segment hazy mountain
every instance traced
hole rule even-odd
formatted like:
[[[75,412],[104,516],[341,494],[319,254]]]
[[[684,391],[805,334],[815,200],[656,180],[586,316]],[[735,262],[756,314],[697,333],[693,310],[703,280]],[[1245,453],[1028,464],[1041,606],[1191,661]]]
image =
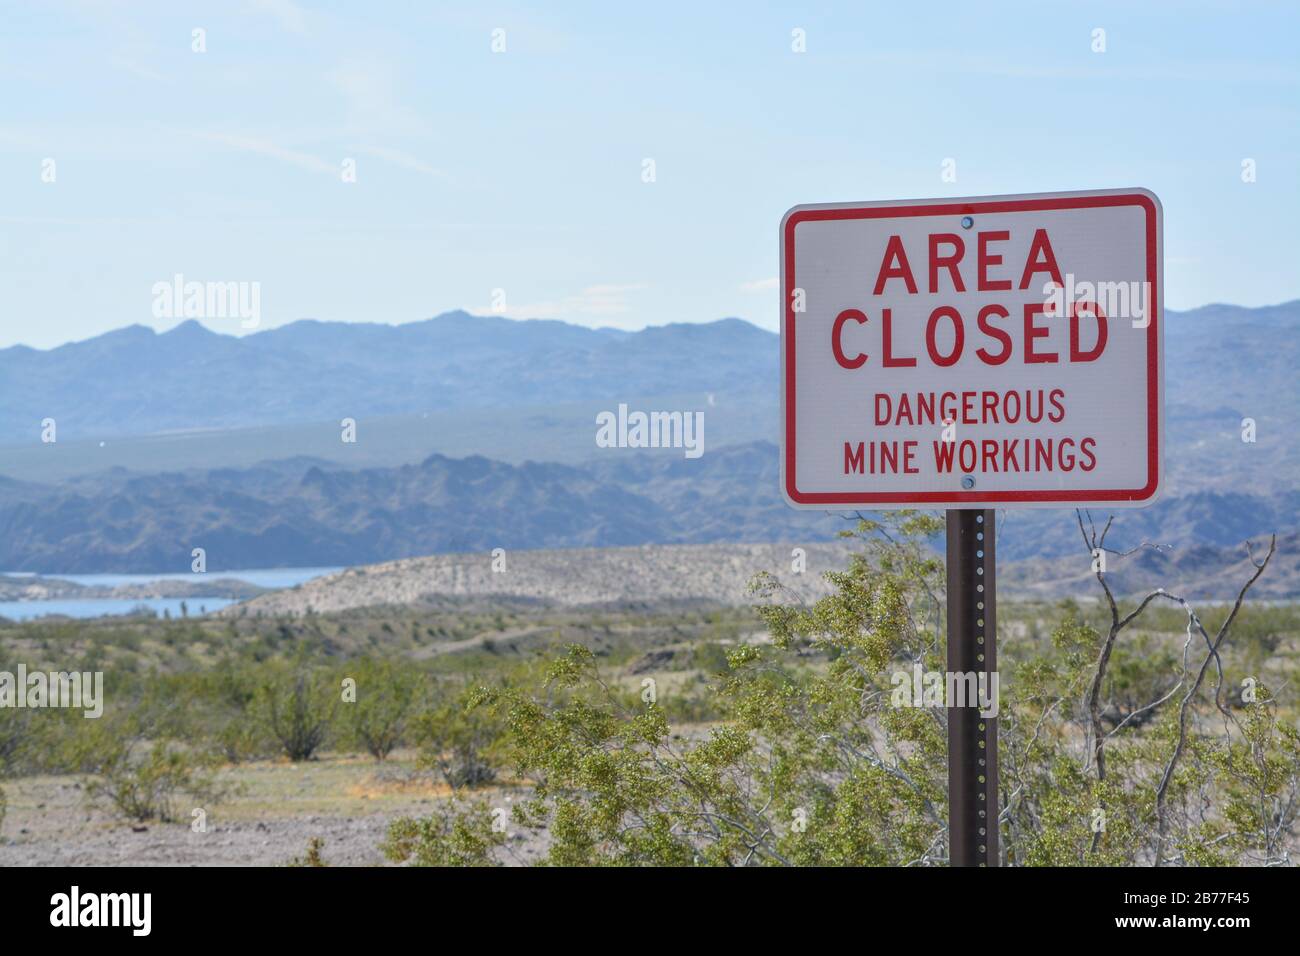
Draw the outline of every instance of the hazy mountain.
[[[138,325],[47,351],[18,347],[0,350],[0,474],[55,479],[119,464],[138,471],[251,464],[284,454],[308,454],[355,467],[415,463],[436,452],[459,457],[475,454],[516,464],[530,458],[578,463],[595,456],[593,412],[623,402],[664,409],[706,409],[710,447],[777,437],[779,337],[738,319],[654,327],[636,333],[590,329],[555,321],[522,321],[455,313],[399,326],[302,321],[242,338],[213,333],[191,320],[161,335]],[[1291,419],[1300,402],[1300,306],[1300,301],[1255,310],[1220,304],[1166,315],[1167,470],[1173,495],[1198,489],[1262,492],[1300,487],[1300,445],[1290,440]],[[337,440],[341,418],[357,419],[365,440],[349,448]],[[60,441],[57,450],[40,443],[40,422],[55,417]],[[1242,419],[1256,420],[1257,442],[1241,442]]]
[[[635,333],[587,328],[556,321],[520,321],[455,312],[405,325],[331,323],[306,320],[240,338],[214,333],[192,319],[161,335],[144,326],[133,326],[43,352],[21,346],[0,350],[0,445],[38,442],[41,420],[55,418],[61,439],[106,438],[171,431],[275,425],[421,413],[460,408],[497,408],[521,412],[528,407],[594,399],[617,402],[631,396],[689,391],[742,393],[767,392],[775,386],[779,358],[775,336],[738,319],[654,327]]]
[[[851,524],[848,516],[790,510],[778,493],[778,447],[760,442],[716,449],[695,460],[609,451],[604,459],[580,467],[551,463],[506,464],[481,457],[454,459],[437,454],[416,465],[369,469],[340,469],[315,460],[292,459],[246,468],[141,475],[120,469],[49,486],[0,481],[0,569],[61,573],[107,571],[163,572],[189,570],[192,548],[205,548],[210,571],[250,567],[353,565],[445,552],[487,552],[494,548],[606,547],[649,544],[823,540]],[[1107,545],[1124,551],[1145,541],[1173,545],[1175,557],[1195,548],[1236,548],[1246,537],[1300,527],[1300,491],[1270,495],[1241,491],[1232,493],[1198,492],[1167,498],[1148,509],[1119,512]],[[1077,561],[1083,574],[1089,561],[1072,510],[1003,512],[999,525],[999,555],[1006,560],[1054,555]]]
[[[44,352],[20,346],[0,351],[0,474],[60,477],[114,463],[142,471],[173,467],[209,467],[232,460],[246,466],[284,449],[344,464],[417,463],[431,453],[478,454],[513,462],[531,458],[572,462],[591,456],[591,410],[659,396],[663,408],[713,407],[710,432],[715,446],[777,436],[779,337],[740,320],[657,326],[633,334],[542,320],[520,321],[452,312],[408,325],[325,323],[308,319],[241,338],[212,332],[191,320],[161,334],[137,325]],[[1300,405],[1300,301],[1263,308],[1212,306],[1166,315],[1166,414],[1170,473],[1186,488],[1237,489],[1244,482],[1291,489],[1300,470],[1300,451],[1289,435]],[[344,449],[337,440],[339,419],[354,418],[368,429],[365,449]],[[41,420],[55,418],[62,447],[57,455],[39,442]],[[1239,441],[1244,417],[1257,420],[1257,444]]]
[[[694,461],[641,458],[630,468],[575,467],[531,462],[516,466],[477,457],[452,459],[436,454],[418,465],[345,471],[295,459],[252,468],[141,475],[118,470],[49,487],[10,482],[0,488],[0,569],[68,573],[83,571],[188,571],[193,547],[205,548],[209,569],[365,563],[446,551],[738,541],[828,536],[842,522],[824,515],[795,513],[778,498],[776,447],[766,444],[720,449]]]
[[[186,570],[193,546],[207,548],[210,569],[364,563],[453,550],[814,539],[832,533],[844,519],[789,510],[778,494],[776,445],[777,426],[779,338],[739,320],[657,327],[634,333],[452,313],[406,326],[300,322],[240,339],[216,334],[191,321],[161,335],[137,326],[44,352],[19,347],[0,351],[0,439],[23,443],[0,448],[0,569],[52,572]],[[1122,512],[1109,543],[1122,550],[1147,539],[1180,547],[1234,547],[1249,535],[1300,528],[1300,451],[1290,439],[1290,418],[1300,404],[1300,301],[1258,310],[1216,305],[1169,316],[1166,338],[1167,404],[1166,491],[1153,508]],[[675,452],[616,452],[595,447],[593,410],[650,395],[672,397],[653,408],[706,410],[706,454],[692,461]],[[1008,559],[1074,555],[1081,547],[1071,511],[1009,511],[1003,519],[999,552]],[[148,450],[131,468],[85,473],[100,445],[75,436],[149,435],[120,441]],[[72,477],[57,482],[12,480],[44,459]],[[357,417],[364,439],[354,446],[338,442],[338,420]],[[44,417],[58,419],[59,445],[42,445],[37,438]],[[1256,420],[1257,441],[1240,440],[1245,417]],[[184,438],[159,433],[169,429],[199,430]]]

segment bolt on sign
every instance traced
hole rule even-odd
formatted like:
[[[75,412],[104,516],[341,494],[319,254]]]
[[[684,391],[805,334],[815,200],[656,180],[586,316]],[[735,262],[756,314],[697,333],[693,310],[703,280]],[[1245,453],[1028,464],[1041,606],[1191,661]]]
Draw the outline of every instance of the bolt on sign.
[[[1158,494],[1162,474],[1163,412],[1162,215],[1159,199],[1144,188],[953,199],[795,206],[781,223],[783,491],[792,505],[811,508],[1134,506],[1149,504]]]

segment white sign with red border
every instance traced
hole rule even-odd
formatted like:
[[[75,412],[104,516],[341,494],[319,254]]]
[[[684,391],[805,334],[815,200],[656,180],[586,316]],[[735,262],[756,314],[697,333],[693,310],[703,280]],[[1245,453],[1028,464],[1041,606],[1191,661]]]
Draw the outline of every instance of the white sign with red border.
[[[1162,212],[1158,198],[1144,188],[953,199],[796,206],[781,223],[783,491],[792,506],[827,510],[926,507],[1142,506],[1155,500],[1162,476],[1163,413]]]

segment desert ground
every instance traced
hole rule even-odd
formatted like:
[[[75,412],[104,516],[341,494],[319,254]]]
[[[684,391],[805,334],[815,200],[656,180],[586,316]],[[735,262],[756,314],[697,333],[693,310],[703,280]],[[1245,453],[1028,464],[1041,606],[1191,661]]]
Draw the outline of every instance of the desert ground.
[[[0,839],[0,866],[284,866],[304,857],[312,838],[322,839],[321,856],[326,865],[367,866],[388,865],[380,848],[389,823],[402,816],[421,816],[437,801],[452,799],[451,789],[415,767],[415,756],[409,749],[395,754],[381,764],[367,755],[328,753],[314,761],[294,763],[285,759],[257,761],[223,770],[222,781],[238,788],[239,794],[207,810],[202,832],[194,828],[193,808],[177,823],[132,824],[87,804],[83,783],[76,776],[39,776],[8,783],[9,810]],[[524,863],[537,859],[541,843],[531,832],[513,832],[502,861]],[[484,789],[474,794],[507,808],[525,789],[505,784]]]
[[[794,545],[693,546],[509,553],[496,573],[492,554],[439,556],[353,569],[283,591],[256,596],[219,614],[181,620],[142,617],[0,623],[0,670],[11,662],[105,670],[112,680],[103,721],[56,720],[51,711],[27,712],[27,723],[6,724],[17,712],[0,710],[0,785],[8,804],[0,826],[0,866],[63,864],[142,865],[393,865],[381,849],[391,823],[468,801],[507,809],[532,795],[532,782],[502,761],[491,781],[453,790],[409,723],[388,759],[376,761],[350,733],[346,718],[333,716],[323,741],[306,759],[290,760],[267,727],[259,703],[281,679],[307,668],[335,682],[369,661],[392,665],[424,682],[411,712],[434,710],[459,688],[513,681],[539,686],[535,668],[573,644],[588,648],[609,684],[633,695],[647,678],[656,681],[674,739],[700,740],[721,717],[710,695],[727,671],[727,654],[743,645],[766,646],[773,640],[747,586],[755,571],[770,571],[790,586],[783,599],[806,608],[833,589],[822,573],[845,565],[853,542],[807,547],[804,573],[793,573]],[[133,767],[152,739],[163,735],[184,748],[217,755],[206,797],[175,787],[168,823],[91,792],[105,772],[94,759],[124,734]],[[1225,651],[1229,697],[1247,674],[1279,689],[1284,714],[1295,713],[1294,669],[1300,658],[1300,608],[1286,601],[1249,601]],[[1114,722],[1167,689],[1189,634],[1187,612],[1169,604],[1152,610],[1118,648],[1104,716]],[[1048,598],[1023,590],[999,602],[999,637],[1008,663],[1050,650],[1062,620],[1077,618],[1104,632],[1108,611],[1098,599]],[[494,857],[507,866],[536,862],[547,852],[547,834],[513,827]],[[795,648],[793,661],[808,674],[824,673],[830,658],[810,648]],[[1199,607],[1211,630],[1227,611],[1220,601]],[[1222,579],[1239,583],[1238,569],[1229,567]]]

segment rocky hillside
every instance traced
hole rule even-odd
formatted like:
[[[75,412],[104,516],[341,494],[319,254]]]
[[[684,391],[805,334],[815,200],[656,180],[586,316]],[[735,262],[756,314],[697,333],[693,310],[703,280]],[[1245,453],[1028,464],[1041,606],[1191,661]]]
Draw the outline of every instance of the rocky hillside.
[[[820,544],[642,546],[634,548],[505,551],[503,570],[494,571],[494,556],[487,552],[445,554],[354,568],[224,609],[223,615],[299,615],[371,607],[436,605],[447,599],[488,597],[517,599],[561,606],[627,605],[693,601],[732,606],[755,603],[746,586],[759,571],[771,573],[802,600],[811,601],[831,591],[823,572],[845,568],[853,542],[842,540]],[[1108,581],[1118,596],[1143,594],[1160,586],[1189,600],[1229,600],[1254,571],[1244,550],[1202,548],[1188,554],[1170,554],[1148,549],[1111,561]],[[999,594],[1006,598],[1057,600],[1066,596],[1097,598],[1101,594],[1085,551],[1080,557],[1052,562],[1018,561],[999,565]],[[1279,543],[1279,554],[1250,594],[1253,599],[1293,599],[1300,591],[1300,543],[1294,535]],[[795,574],[791,560],[795,546],[805,549],[805,571]]]
[[[792,572],[795,544],[654,546],[628,548],[509,551],[496,555],[486,552],[436,555],[351,569],[263,596],[223,611],[228,615],[298,615],[310,611],[322,613],[360,607],[433,604],[445,598],[510,597],[563,606],[650,604],[693,601],[729,605],[752,603],[747,585],[760,570],[775,574],[797,596],[808,601],[828,592],[823,572],[842,568],[848,559],[849,544],[839,541],[804,547],[803,573]]]

